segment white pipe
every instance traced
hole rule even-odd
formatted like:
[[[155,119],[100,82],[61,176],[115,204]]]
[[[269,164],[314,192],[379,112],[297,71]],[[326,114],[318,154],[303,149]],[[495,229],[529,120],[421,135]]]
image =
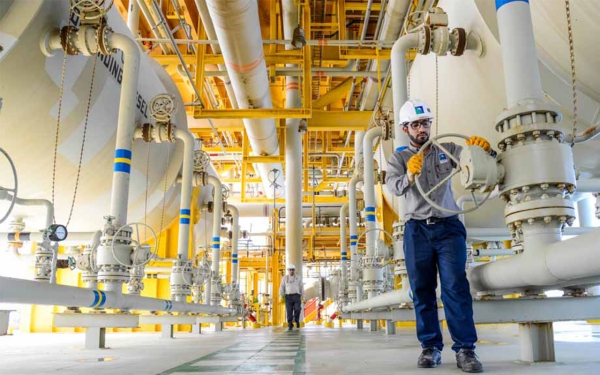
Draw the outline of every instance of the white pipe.
[[[357,200],[356,196],[357,190],[357,183],[363,180],[362,176],[356,175],[350,180],[348,190],[349,188],[349,219],[351,259],[351,266],[350,270],[351,274],[351,280],[355,283],[357,292],[357,299],[358,301],[362,300],[362,290],[358,284],[359,276],[359,257],[357,247],[358,234],[357,217]]]
[[[252,108],[273,108],[270,92],[269,81],[263,50],[257,2],[252,0],[231,0],[227,1],[207,0],[208,7],[215,29],[239,107],[243,109]],[[279,148],[276,125],[274,119],[244,119],[245,128],[254,154],[259,155],[279,155]],[[264,194],[271,197],[272,191],[268,173],[274,169],[280,172],[276,182],[279,187],[284,187],[282,163],[259,163],[257,167],[262,180]]]
[[[537,102],[543,102],[543,94],[536,51],[530,7],[529,3],[524,1],[517,1],[503,2],[497,1],[497,16],[503,64],[505,84],[508,108],[514,107],[524,100],[533,100]]]
[[[131,149],[134,130],[140,58],[140,53],[137,45],[131,38],[117,33],[109,35],[109,47],[121,50],[124,56],[123,77],[121,87],[120,101],[117,126],[115,160],[112,186],[110,215],[115,217],[114,225],[118,228],[127,224],[127,215],[131,161],[132,154]]]
[[[392,48],[391,55],[391,64],[393,99],[393,108],[395,129],[394,150],[401,151],[409,146],[410,141],[408,137],[402,130],[399,117],[401,106],[408,100],[407,87],[406,56],[407,51],[418,46],[419,42],[419,38],[418,34],[408,34],[398,39]],[[406,207],[405,201],[407,197],[403,196],[398,198],[397,212],[401,223],[405,221]]]
[[[54,208],[52,202],[45,199],[23,199],[17,197],[15,200],[15,204],[22,206],[31,206],[29,207],[37,206],[44,207],[46,211],[45,219],[45,223],[44,230],[48,228],[53,223],[54,217]],[[0,200],[12,200],[13,195],[7,191],[3,190],[0,190]]]
[[[464,207],[467,202],[474,203],[473,195],[469,194],[464,194],[459,197],[456,202],[460,210],[464,210]],[[497,188],[493,190],[488,198],[488,200],[495,198],[499,195],[499,190]],[[480,202],[485,198],[487,194],[475,194],[475,198]],[[465,214],[459,215],[461,221],[465,224]]]
[[[239,224],[239,210],[234,206],[228,203],[227,208],[231,212],[232,218],[232,240],[231,244],[232,246],[232,255],[231,259],[232,265],[231,270],[232,274],[231,279],[232,285],[237,285],[239,277],[238,251],[239,231],[240,231]]]
[[[496,228],[487,228],[467,227],[467,237],[470,238],[480,239],[497,240],[505,240],[512,239],[508,229],[504,227]],[[575,236],[583,234],[588,233],[596,229],[592,227],[565,227],[562,235],[569,236]]]
[[[589,196],[577,202],[577,210],[579,222],[580,227],[594,227],[595,205],[595,200],[593,196]]]
[[[184,151],[182,171],[181,196],[180,199],[180,214],[178,240],[178,258],[186,261],[188,258],[191,214],[191,202],[193,186],[194,147],[194,137],[187,129],[177,128],[175,131],[175,137],[184,143]]]
[[[507,259],[497,261],[467,270],[472,291],[509,290],[536,287],[548,287],[569,282],[573,285],[577,285],[577,280],[600,276],[600,263],[598,259],[598,244],[600,240],[600,230],[596,230],[565,241],[560,241],[560,230],[552,228],[537,228],[529,231],[524,244],[525,252]]]
[[[213,212],[212,235],[212,274],[211,281],[208,285],[207,290],[207,298],[211,300],[211,304],[217,305],[221,302],[211,298],[211,293],[221,293],[217,290],[218,286],[218,281],[220,278],[219,272],[220,254],[220,238],[221,220],[223,204],[222,201],[222,185],[219,179],[213,176],[208,176],[208,183],[214,187],[213,192],[214,196],[213,201]]]
[[[188,313],[227,314],[234,314],[236,310],[214,306],[183,303],[160,299],[143,297],[117,293],[100,291],[61,285],[41,283],[27,280],[4,277],[0,277],[0,303],[11,303],[45,305],[56,305],[72,307],[99,307],[107,309],[122,309],[152,311],[162,311]]]
[[[41,242],[44,240],[42,232],[0,232],[0,242]],[[62,244],[69,243],[75,243],[80,244],[89,243],[91,237],[94,236],[95,232],[72,232],[68,234],[67,241],[62,242]]]
[[[578,180],[577,182],[577,192],[599,193],[600,191],[600,178],[593,178],[591,179]]]
[[[208,39],[212,41],[217,41],[217,37],[213,23],[210,17],[209,11],[205,0],[195,0],[198,11],[207,35]],[[229,77],[222,78],[225,85],[226,92],[231,103],[232,108],[238,108],[238,104]],[[221,48],[219,44],[211,44],[212,50],[217,54],[221,54]],[[218,64],[217,66],[220,71],[226,72],[228,70],[224,64]]]
[[[382,308],[391,306],[398,305],[405,303],[412,303],[412,299],[411,299],[407,290],[403,289],[399,289],[392,292],[385,293],[378,296],[374,297],[343,307],[342,310],[344,312],[351,312],[369,310],[378,308]]]
[[[364,167],[364,194],[365,206],[366,228],[367,231],[366,236],[366,256],[374,256],[375,248],[375,244],[377,236],[375,232],[376,225],[375,222],[375,208],[376,204],[375,199],[375,186],[374,173],[373,150],[373,144],[375,139],[383,135],[383,128],[377,127],[367,131],[363,140],[363,151],[364,157],[363,161]]]
[[[140,8],[136,0],[130,0],[129,3],[127,18],[127,25],[129,29],[132,33],[134,37],[137,37],[139,33]]]
[[[397,40],[401,32],[406,14],[410,4],[410,0],[390,0],[388,4],[384,17],[384,21],[379,36],[379,41],[392,40]],[[374,79],[369,79],[364,89],[363,100],[361,104],[360,110],[374,110],[379,93],[378,86],[378,82]],[[383,61],[380,62],[374,61],[371,66],[370,71],[378,71],[378,65],[381,72],[387,71],[389,62]]]
[[[342,284],[344,288],[347,288],[347,242],[346,223],[349,205],[348,203],[344,203],[340,209],[340,242],[341,260]]]
[[[286,174],[285,178],[286,190],[285,194],[286,202],[285,212],[286,218],[285,234],[286,238],[285,248],[286,260],[286,267],[291,264],[296,265],[296,274],[303,275],[302,223],[302,135],[299,131],[299,119],[286,119]],[[292,39],[294,29],[299,25],[298,6],[294,0],[282,0],[283,18],[283,30],[285,38]],[[299,90],[301,81],[296,77],[286,77],[286,108],[300,108],[302,104]],[[292,45],[285,45],[286,50],[292,49]],[[296,64],[286,66],[297,68]]]

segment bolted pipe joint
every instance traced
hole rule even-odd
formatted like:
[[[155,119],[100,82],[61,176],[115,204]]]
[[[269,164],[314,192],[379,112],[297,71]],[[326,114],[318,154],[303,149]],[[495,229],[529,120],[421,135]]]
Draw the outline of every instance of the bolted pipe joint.
[[[220,305],[222,298],[222,280],[221,276],[217,273],[212,272],[214,273],[213,274],[211,278],[211,292],[210,297],[211,305]]]
[[[50,280],[52,271],[52,261],[54,252],[49,240],[45,239],[41,244],[37,246],[35,253],[34,267],[35,271],[34,280],[43,282],[47,282]]]
[[[171,297],[179,302],[184,302],[187,296],[191,294],[191,288],[190,290],[192,275],[192,266],[189,260],[178,259],[173,261],[172,271],[170,277],[170,281]]]
[[[127,226],[123,227],[119,230],[113,225],[114,217],[107,215],[105,225],[102,234],[97,252],[98,275],[97,279],[99,283],[105,283],[105,291],[110,291],[121,292],[121,284],[129,281],[129,269],[132,265],[132,261],[131,257],[133,249],[131,243],[132,228]]]
[[[112,54],[115,50],[110,43],[110,38],[114,33],[112,29],[103,22],[96,24],[84,24],[79,27],[71,26],[66,26],[61,29],[53,28],[43,35],[40,41],[40,47],[43,53],[48,57],[53,56],[56,50],[61,49],[69,55],[79,55],[92,56],[99,53],[105,55]]]

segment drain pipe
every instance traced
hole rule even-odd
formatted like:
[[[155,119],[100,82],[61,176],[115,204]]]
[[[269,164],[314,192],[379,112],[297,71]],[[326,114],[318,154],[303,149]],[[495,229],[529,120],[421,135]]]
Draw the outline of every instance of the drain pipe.
[[[221,314],[236,314],[235,310],[221,307],[205,305],[184,303],[160,299],[128,295],[114,292],[110,292],[53,284],[39,283],[34,281],[4,277],[0,277],[0,303],[10,303],[76,307],[130,310],[156,311],[190,313]]]
[[[364,188],[365,211],[366,223],[366,254],[363,260],[363,284],[364,290],[368,292],[368,298],[372,298],[383,292],[383,265],[380,258],[375,255],[375,251],[377,236],[375,232],[376,226],[376,211],[375,194],[376,174],[374,169],[373,154],[373,144],[376,138],[380,137],[384,140],[384,127],[376,127],[368,131],[363,139]]]
[[[208,184],[213,186],[213,219],[212,228],[213,232],[212,241],[212,273],[210,287],[207,296],[210,300],[210,305],[219,305],[222,297],[221,295],[222,279],[221,281],[219,262],[220,264],[220,242],[221,220],[223,206],[222,185],[219,179],[213,176],[208,176]]]
[[[347,279],[347,239],[346,241],[347,235],[346,230],[347,226],[346,224],[349,205],[348,203],[344,203],[340,209],[340,235],[341,267],[341,271],[342,275],[341,280],[341,284],[339,290],[339,297],[341,306],[345,306],[348,302]]]
[[[360,268],[359,265],[359,257],[357,247],[358,234],[357,217],[357,183],[363,181],[363,177],[357,174],[349,181],[349,200],[348,204],[349,212],[350,245],[351,253],[350,280],[348,284],[348,296],[352,303],[362,300],[362,288],[360,284],[359,277]],[[355,135],[358,136],[358,131]]]
[[[137,38],[139,33],[140,8],[136,0],[130,0],[128,9],[127,18],[127,25],[129,29],[135,38]]]
[[[226,1],[208,0],[207,4],[213,23],[239,107],[243,109],[254,108],[273,108],[270,92],[268,75],[265,61],[261,36],[257,2],[253,0],[230,0]],[[274,119],[243,119],[253,154],[264,156],[279,156],[279,148],[276,125]],[[274,169],[280,171],[279,176],[275,182],[280,187],[284,186],[282,163],[258,163],[256,167],[262,180],[263,189],[266,196],[271,197],[272,193],[271,182],[269,178],[269,172]],[[284,192],[280,191],[276,195]]]
[[[191,203],[193,187],[193,175],[195,144],[193,135],[187,130],[177,128],[175,131],[175,138],[181,140],[184,144],[184,154],[182,170],[179,228],[178,239],[178,259],[173,261],[173,266],[170,279],[171,297],[180,302],[184,302],[187,296],[191,294],[189,283],[185,280],[190,278],[192,270],[191,264],[188,260],[189,245],[191,212]]]

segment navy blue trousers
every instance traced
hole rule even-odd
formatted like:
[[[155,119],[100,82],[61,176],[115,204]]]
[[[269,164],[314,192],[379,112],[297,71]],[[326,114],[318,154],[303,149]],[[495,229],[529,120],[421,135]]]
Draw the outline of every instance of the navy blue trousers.
[[[465,270],[466,258],[466,231],[464,226],[458,218],[451,218],[447,220],[428,225],[425,221],[419,221],[411,220],[407,222],[404,235],[404,248],[406,265],[413,295],[417,326],[417,336],[423,348],[434,347],[443,350],[443,339],[438,319],[436,295],[437,281],[437,274],[439,270],[441,287],[441,296],[448,326],[454,344],[451,348],[457,352],[462,348],[474,349],[477,338],[473,317],[472,300],[470,289]]]

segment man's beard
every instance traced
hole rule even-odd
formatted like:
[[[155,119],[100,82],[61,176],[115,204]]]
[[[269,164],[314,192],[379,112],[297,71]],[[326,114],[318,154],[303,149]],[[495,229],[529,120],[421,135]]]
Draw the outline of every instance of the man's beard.
[[[429,135],[428,135],[425,133],[421,133],[415,137],[410,134],[408,134],[410,141],[420,146],[424,145],[429,139]],[[423,139],[419,139],[418,136],[422,134],[424,134],[427,136]]]

